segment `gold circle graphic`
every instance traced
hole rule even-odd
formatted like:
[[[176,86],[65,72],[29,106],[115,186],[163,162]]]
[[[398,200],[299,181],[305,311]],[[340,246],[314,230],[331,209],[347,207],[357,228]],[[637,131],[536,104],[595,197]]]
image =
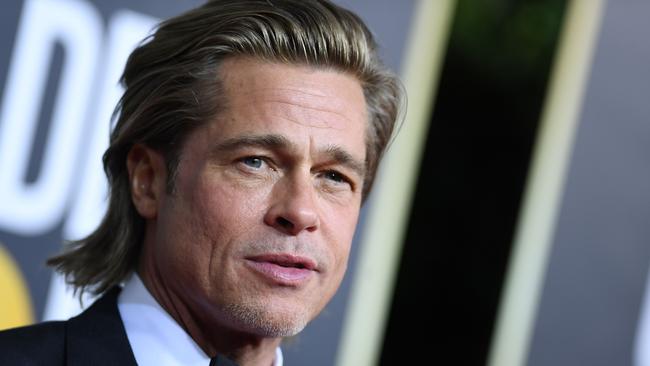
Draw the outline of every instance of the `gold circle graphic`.
[[[0,243],[0,300],[0,329],[6,329],[31,324],[35,321],[34,320],[31,298],[21,272],[7,249]]]

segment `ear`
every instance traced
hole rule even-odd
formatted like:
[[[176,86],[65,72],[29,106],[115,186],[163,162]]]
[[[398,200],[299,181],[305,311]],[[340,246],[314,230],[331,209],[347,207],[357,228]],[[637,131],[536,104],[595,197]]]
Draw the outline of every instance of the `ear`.
[[[166,175],[166,168],[163,156],[156,151],[141,144],[137,144],[132,147],[127,156],[127,168],[129,175],[131,198],[136,209],[143,218],[148,219],[152,219],[156,218],[160,201],[163,197],[165,193]]]

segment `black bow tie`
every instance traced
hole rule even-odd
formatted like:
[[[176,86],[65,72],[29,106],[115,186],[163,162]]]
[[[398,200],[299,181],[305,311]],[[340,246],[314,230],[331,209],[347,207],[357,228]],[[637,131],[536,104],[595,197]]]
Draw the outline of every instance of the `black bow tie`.
[[[221,355],[216,355],[218,356],[213,357],[210,362],[210,366],[238,366],[235,362],[228,358]]]

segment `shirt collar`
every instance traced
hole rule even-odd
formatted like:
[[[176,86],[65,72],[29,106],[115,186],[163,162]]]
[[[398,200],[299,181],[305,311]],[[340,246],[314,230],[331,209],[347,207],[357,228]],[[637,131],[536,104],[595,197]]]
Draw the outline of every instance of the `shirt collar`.
[[[179,365],[198,366],[204,366],[209,365],[210,359],[194,341],[158,303],[145,287],[138,275],[134,273],[126,283],[118,299],[118,309],[126,330],[127,336],[137,362],[141,366],[155,365],[160,366],[175,366]],[[276,350],[276,356],[272,366],[282,366],[283,362],[282,352],[278,346]]]

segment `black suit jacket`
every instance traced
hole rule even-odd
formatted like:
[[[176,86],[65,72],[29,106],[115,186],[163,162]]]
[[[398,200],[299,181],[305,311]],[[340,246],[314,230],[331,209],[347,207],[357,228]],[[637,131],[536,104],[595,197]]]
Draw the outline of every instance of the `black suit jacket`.
[[[0,365],[38,366],[63,365],[75,366],[88,365],[118,365],[133,366],[137,365],[126,334],[117,306],[117,298],[120,291],[120,287],[115,287],[102,296],[91,306],[79,315],[66,321],[47,322],[31,326],[16,328],[0,332]]]

